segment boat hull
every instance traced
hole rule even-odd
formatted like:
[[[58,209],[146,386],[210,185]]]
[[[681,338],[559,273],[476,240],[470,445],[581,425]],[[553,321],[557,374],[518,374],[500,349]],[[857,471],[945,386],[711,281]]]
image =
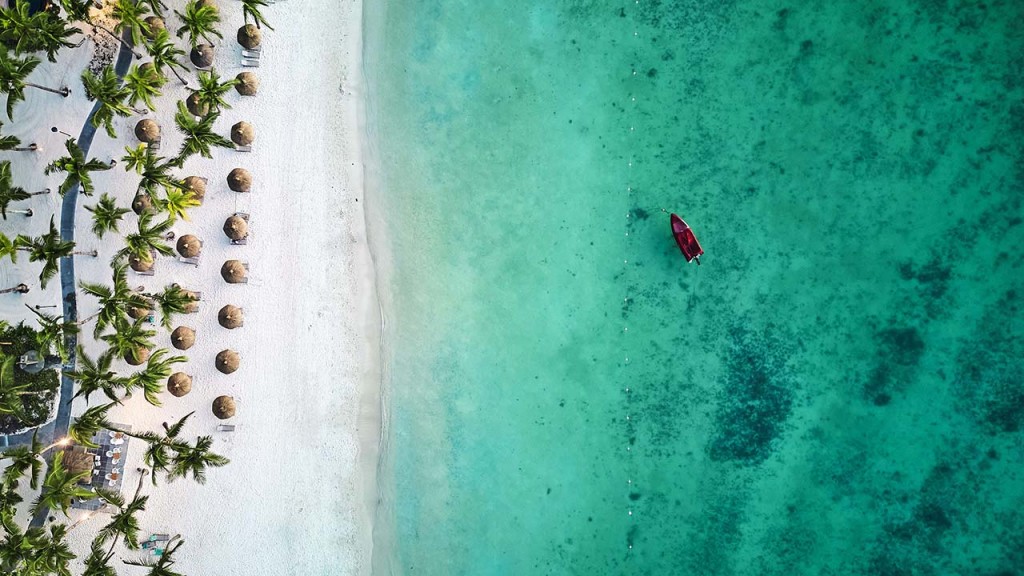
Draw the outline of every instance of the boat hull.
[[[671,226],[673,235],[679,248],[688,262],[698,259],[704,252],[697,239],[689,226],[677,214],[671,213],[670,218]]]

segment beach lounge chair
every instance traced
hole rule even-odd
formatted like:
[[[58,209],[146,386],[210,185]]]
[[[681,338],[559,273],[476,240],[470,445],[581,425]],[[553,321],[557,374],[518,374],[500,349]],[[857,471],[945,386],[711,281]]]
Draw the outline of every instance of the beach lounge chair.
[[[252,150],[252,146],[250,145],[241,145],[235,144],[235,150],[241,152],[251,152]]]
[[[243,58],[256,59],[260,59],[262,51],[262,46],[257,46],[256,48],[250,49],[242,48],[241,53]]]
[[[260,60],[257,58],[248,58],[244,56],[241,59],[241,65],[244,67],[260,67]]]
[[[235,431],[235,425],[233,424],[221,424],[217,426],[217,431],[224,432],[231,432]]]

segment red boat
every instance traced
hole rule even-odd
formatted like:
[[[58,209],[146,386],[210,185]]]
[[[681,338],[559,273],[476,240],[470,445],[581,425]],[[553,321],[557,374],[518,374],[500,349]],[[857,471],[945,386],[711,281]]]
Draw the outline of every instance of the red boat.
[[[691,228],[675,213],[670,213],[670,219],[673,235],[687,262],[695,261],[699,265],[700,263],[699,256],[704,253],[700,245]]]

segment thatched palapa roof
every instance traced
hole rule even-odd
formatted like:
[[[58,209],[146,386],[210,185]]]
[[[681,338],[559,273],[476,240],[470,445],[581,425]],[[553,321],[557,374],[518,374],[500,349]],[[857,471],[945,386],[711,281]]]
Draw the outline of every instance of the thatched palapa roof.
[[[214,59],[214,50],[212,46],[205,44],[199,44],[190,51],[190,60],[195,67],[201,69],[206,69],[212,66]]]
[[[160,127],[157,121],[147,118],[141,120],[137,123],[134,131],[137,138],[142,142],[149,144],[154,143],[160,140]]]
[[[240,283],[244,282],[247,276],[247,271],[244,263],[238,260],[226,260],[222,266],[221,271],[221,275],[227,283]]]
[[[233,329],[241,327],[244,322],[244,316],[242,308],[229,304],[221,308],[218,314],[218,321],[221,326],[228,329]]]
[[[262,39],[260,29],[253,24],[246,24],[239,28],[237,34],[237,41],[243,48],[251,50],[257,48],[260,44]]]
[[[186,234],[178,238],[176,245],[176,249],[181,256],[185,258],[194,258],[199,256],[201,252],[202,244],[199,238],[191,234]]]
[[[245,169],[239,167],[231,170],[227,177],[227,182],[230,189],[236,192],[247,192],[251,191],[252,179],[251,173]]]
[[[172,346],[179,350],[187,350],[193,346],[195,342],[195,332],[192,328],[185,326],[178,326],[171,334],[171,338]]]
[[[223,231],[229,239],[237,241],[246,238],[248,234],[248,225],[245,219],[236,215],[232,215],[226,219],[223,227]]]
[[[200,97],[198,93],[193,93],[186,98],[185,102],[187,110],[194,116],[205,116],[209,113],[210,109],[208,104],[200,101]]]
[[[255,129],[250,123],[243,121],[239,121],[231,127],[231,141],[240,146],[247,146],[252,144],[255,139]]]
[[[192,388],[192,377],[182,372],[176,372],[168,378],[167,390],[175,397],[181,397],[189,393]]]
[[[166,26],[164,20],[157,16],[148,16],[144,21],[146,25],[141,27],[143,33],[147,38],[152,39],[155,37],[158,30],[166,30]]]
[[[63,453],[62,464],[64,468],[72,477],[83,473],[91,473],[94,468],[94,458],[92,454],[88,453],[84,447],[78,446],[64,449]],[[91,480],[91,476],[86,478],[86,481]]]
[[[235,86],[236,91],[241,95],[246,96],[254,96],[258,91],[260,82],[258,77],[255,73],[248,71],[239,73],[235,78],[239,81]]]
[[[125,353],[123,357],[126,362],[130,365],[135,366],[141,365],[147,361],[150,355],[150,350],[144,347],[139,347],[135,349],[134,355],[131,351]]]
[[[145,272],[151,270],[153,267],[155,262],[153,258],[145,259],[140,258],[136,255],[129,255],[128,262],[131,269],[137,272]]]
[[[230,374],[236,371],[240,364],[240,357],[238,353],[230,349],[226,349],[217,354],[215,362],[216,368],[221,372],[225,374]]]
[[[236,404],[232,397],[228,396],[219,396],[213,401],[212,410],[214,415],[219,419],[227,419],[233,417],[236,412]]]
[[[198,176],[187,176],[182,182],[186,191],[191,191],[194,198],[201,202],[204,200],[206,192],[206,180]]]

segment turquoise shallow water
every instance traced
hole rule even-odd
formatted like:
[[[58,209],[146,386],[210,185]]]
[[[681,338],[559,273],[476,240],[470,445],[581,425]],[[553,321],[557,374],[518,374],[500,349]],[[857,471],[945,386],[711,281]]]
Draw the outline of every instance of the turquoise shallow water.
[[[368,197],[379,252],[391,262],[384,275],[388,419],[375,550],[375,574],[970,574],[998,576],[1024,573],[1024,401],[1021,303],[1024,173],[1024,7],[1014,2],[820,2],[720,1],[388,0],[365,8],[371,132],[381,188]],[[707,250],[702,266],[685,265],[671,239],[663,207],[683,214]]]

